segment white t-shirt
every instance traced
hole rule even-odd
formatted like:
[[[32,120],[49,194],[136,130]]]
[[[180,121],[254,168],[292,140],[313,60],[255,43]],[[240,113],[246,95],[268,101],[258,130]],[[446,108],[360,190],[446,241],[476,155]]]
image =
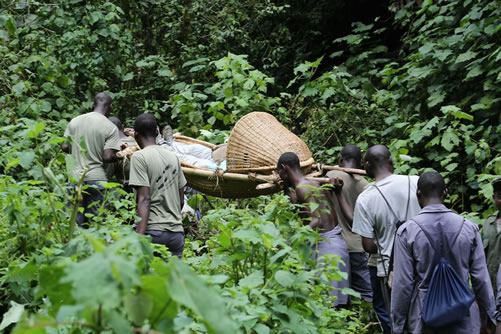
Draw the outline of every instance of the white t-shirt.
[[[408,176],[392,174],[370,186],[360,194],[356,202],[352,230],[363,237],[376,239],[381,256],[378,260],[378,276],[383,278],[388,271],[388,265],[392,250],[396,231],[396,223],[399,221],[404,221],[418,214],[421,209],[418,202],[416,194],[418,176]],[[375,186],[379,188],[391,207],[391,210],[386,202]],[[409,203],[407,214],[406,215],[407,203]]]

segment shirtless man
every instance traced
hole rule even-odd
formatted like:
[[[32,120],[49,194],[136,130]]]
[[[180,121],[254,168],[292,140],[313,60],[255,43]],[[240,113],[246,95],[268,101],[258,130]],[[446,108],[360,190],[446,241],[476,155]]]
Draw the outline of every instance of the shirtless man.
[[[305,224],[307,224],[313,229],[319,232],[322,239],[318,244],[314,245],[315,255],[315,260],[321,258],[327,254],[334,255],[338,255],[345,264],[339,264],[340,270],[346,273],[350,273],[349,260],[349,256],[347,246],[341,234],[341,229],[338,225],[334,210],[334,205],[328,191],[319,189],[321,185],[314,181],[308,180],[302,175],[298,156],[294,153],[290,152],[285,152],[279,159],[277,166],[277,171],[284,184],[287,193],[290,197],[293,203],[304,204],[304,208],[301,214],[305,219]],[[331,291],[331,295],[336,296],[335,306],[348,305],[348,296],[341,293],[340,289],[345,288],[349,288],[349,277],[340,281],[333,280],[330,285],[338,289]],[[319,206],[314,210],[310,210],[314,206]]]

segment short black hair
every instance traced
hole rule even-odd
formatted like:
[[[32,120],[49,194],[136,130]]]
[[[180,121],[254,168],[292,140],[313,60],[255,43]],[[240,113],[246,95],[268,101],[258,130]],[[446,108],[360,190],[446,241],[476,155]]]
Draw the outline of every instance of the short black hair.
[[[109,107],[111,105],[112,101],[111,97],[107,94],[103,92],[99,92],[101,93],[96,94],[94,98],[94,105],[101,105],[105,107]]]
[[[422,174],[419,179],[417,185],[418,189],[423,197],[429,198],[436,197],[441,197],[446,189],[446,185],[444,180],[442,176],[437,172],[427,172]]]
[[[134,131],[146,137],[155,137],[155,135],[157,127],[157,123],[155,118],[152,114],[144,113],[143,113],[136,118],[134,126]]]
[[[391,154],[389,150],[385,145],[378,144],[370,147],[367,151],[365,155],[365,160],[375,164],[380,164],[385,162],[391,159]]]
[[[121,121],[118,117],[112,116],[111,115],[108,119],[120,130],[123,130],[124,128],[124,127]]]
[[[358,146],[352,144],[348,144],[350,145],[346,145],[341,151],[340,154],[343,159],[347,161],[355,161],[359,166],[362,158],[361,151]]]
[[[298,157],[295,153],[291,152],[284,152],[280,157],[277,164],[277,168],[281,168],[283,164],[284,165],[288,166],[291,168],[295,169],[299,169],[300,167],[300,162]]]

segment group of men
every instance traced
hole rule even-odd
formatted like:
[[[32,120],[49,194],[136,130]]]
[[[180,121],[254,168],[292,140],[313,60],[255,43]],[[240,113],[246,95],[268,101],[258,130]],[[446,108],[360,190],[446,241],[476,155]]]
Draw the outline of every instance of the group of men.
[[[142,148],[132,155],[126,173],[122,173],[122,180],[128,180],[127,186],[136,189],[137,213],[140,219],[136,227],[136,233],[150,235],[153,243],[166,245],[174,256],[181,257],[184,249],[184,232],[181,216],[181,211],[184,204],[184,189],[186,182],[178,157],[173,153],[155,144],[158,131],[157,122],[152,114],[141,114],[136,118],[134,126],[134,140],[123,133],[123,126],[119,119],[110,117],[112,101],[108,94],[100,93],[95,96],[92,112],[81,115],[71,120],[66,129],[64,136],[71,139],[62,144],[62,150],[73,155],[76,163],[71,175],[74,182],[82,178],[84,189],[81,205],[82,210],[78,213],[77,224],[82,228],[88,227],[90,218],[99,214],[99,210],[103,207],[104,191],[103,182],[109,181],[109,167],[118,162],[117,152],[136,143]]]
[[[501,260],[501,177],[493,181],[494,199],[498,213],[488,219],[484,227],[483,244],[477,225],[455,214],[444,205],[447,189],[443,178],[436,172],[425,173],[419,177],[394,174],[390,152],[384,145],[371,146],[362,158],[360,149],[354,145],[348,145],[341,150],[339,167],[366,169],[367,176],[376,180],[371,184],[362,176],[333,170],[327,174],[331,190],[302,175],[298,156],[291,152],[284,153],[277,163],[277,171],[284,184],[285,192],[294,203],[305,204],[301,213],[310,227],[320,233],[320,242],[312,246],[316,260],[322,261],[323,255],[332,254],[341,257],[340,269],[348,274],[348,279],[332,282],[336,306],[348,306],[349,300],[339,288],[350,287],[361,294],[362,298],[372,302],[384,333],[479,333],[501,320],[501,316],[495,315],[494,288]],[[136,228],[137,233],[150,235],[153,243],[165,245],[173,254],[181,258],[184,247],[184,233],[181,218],[186,180],[182,172],[179,158],[173,153],[157,145],[158,126],[152,114],[141,114],[135,119],[133,139],[123,134],[123,126],[117,118],[110,117],[112,100],[108,94],[100,93],[95,96],[93,111],[72,119],[65,132],[65,137],[72,138],[62,144],[62,150],[75,156],[75,166],[71,174],[74,182],[82,178],[85,189],[77,222],[83,228],[88,226],[90,217],[98,214],[103,202],[103,181],[110,179],[105,166],[117,163],[117,152],[137,142],[141,149],[132,155],[128,169],[122,177],[136,193],[137,209],[140,220]],[[471,283],[476,302],[472,304],[468,316],[461,321],[444,328],[437,329],[425,325],[421,316],[423,305],[436,262],[436,245],[451,247],[448,261],[463,280]]]
[[[369,177],[375,180],[371,185],[361,176],[340,171],[334,171],[327,174],[334,188],[331,194],[318,183],[302,175],[298,156],[291,152],[285,153],[278,160],[277,169],[292,202],[305,204],[301,213],[311,227],[320,233],[321,240],[314,248],[318,259],[327,254],[338,255],[345,263],[340,268],[350,274],[347,280],[332,282],[337,307],[348,304],[348,298],[340,293],[341,288],[350,287],[361,294],[362,298],[372,302],[381,324],[384,333],[489,333],[501,317],[501,292],[498,296],[497,313],[494,293],[501,289],[501,178],[496,178],[493,182],[495,204],[498,211],[496,215],[489,217],[484,227],[484,238],[483,242],[476,224],[454,213],[443,204],[448,191],[443,178],[438,172],[427,172],[420,176],[395,175],[390,151],[383,144],[370,147],[362,158],[360,150],[355,145],[348,145],[341,150],[339,166],[351,168],[363,168]],[[475,300],[464,317],[444,327],[436,328],[424,322],[422,315],[426,297],[435,268],[441,256],[445,256],[462,281],[472,286]],[[312,187],[319,188],[321,196],[313,195]],[[311,211],[311,202],[317,202],[318,209]],[[447,255],[441,254],[440,249],[446,249]],[[493,285],[497,278],[499,290]]]

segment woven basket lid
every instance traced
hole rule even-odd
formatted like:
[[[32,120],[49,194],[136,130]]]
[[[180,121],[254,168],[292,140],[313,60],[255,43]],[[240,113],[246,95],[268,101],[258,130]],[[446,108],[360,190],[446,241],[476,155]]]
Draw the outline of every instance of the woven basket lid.
[[[227,171],[237,173],[246,173],[251,172],[270,173],[275,170],[279,157],[286,152],[293,152],[297,154],[301,163],[302,168],[310,166],[314,162],[311,152],[303,141],[297,136],[286,128],[273,116],[264,112],[252,112],[239,120],[234,127],[229,137],[227,153]]]

